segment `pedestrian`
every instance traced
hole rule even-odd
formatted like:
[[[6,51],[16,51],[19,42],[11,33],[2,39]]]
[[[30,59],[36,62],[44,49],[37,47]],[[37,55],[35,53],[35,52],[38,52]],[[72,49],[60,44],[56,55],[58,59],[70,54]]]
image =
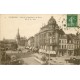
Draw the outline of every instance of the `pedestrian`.
[[[2,51],[2,52],[1,56],[2,54],[1,63],[2,64],[4,65],[6,61],[6,55],[5,51]]]
[[[6,55],[6,64],[10,64],[11,59],[9,55],[7,53]]]

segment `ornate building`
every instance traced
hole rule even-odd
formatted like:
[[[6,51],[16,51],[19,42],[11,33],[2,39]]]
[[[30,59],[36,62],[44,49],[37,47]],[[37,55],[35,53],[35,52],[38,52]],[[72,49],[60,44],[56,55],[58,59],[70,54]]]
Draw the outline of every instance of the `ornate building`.
[[[27,40],[28,46],[28,47],[33,49],[34,47],[34,37],[33,36],[31,37]]]
[[[47,25],[45,25],[40,29],[39,33],[37,33],[34,37],[34,47],[36,47],[43,50],[44,53],[48,51],[49,55],[50,53],[50,51],[55,51],[57,56],[62,56],[67,55],[71,56],[69,55],[80,55],[79,51],[80,53],[80,35],[78,32],[76,35],[72,34],[65,34],[65,32],[61,29],[59,27],[56,21],[53,17],[53,15],[49,20]]]
[[[56,51],[57,55],[58,55],[59,41],[59,36],[64,34],[64,32],[61,28],[60,30],[59,27],[56,21],[53,17],[53,15],[49,20],[47,25],[45,25],[41,28],[39,33],[35,35],[34,40],[34,46],[40,48],[38,49],[43,49],[47,51],[47,50],[50,51]]]

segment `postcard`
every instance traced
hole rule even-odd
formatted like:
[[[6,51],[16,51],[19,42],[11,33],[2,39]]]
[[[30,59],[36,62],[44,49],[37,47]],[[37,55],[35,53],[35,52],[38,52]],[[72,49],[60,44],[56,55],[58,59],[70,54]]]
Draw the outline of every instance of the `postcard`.
[[[0,14],[0,64],[3,65],[79,65],[80,63],[80,15],[78,14]]]

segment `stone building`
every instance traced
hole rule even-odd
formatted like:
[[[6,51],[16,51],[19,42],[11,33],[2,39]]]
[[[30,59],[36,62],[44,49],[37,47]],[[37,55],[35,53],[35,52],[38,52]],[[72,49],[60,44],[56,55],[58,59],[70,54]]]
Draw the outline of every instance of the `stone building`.
[[[14,49],[12,50],[17,49],[17,44],[15,39],[3,39],[2,42],[2,47],[6,49]],[[16,44],[16,48],[15,46]]]
[[[36,35],[35,33],[34,40],[34,47],[36,48],[40,48],[40,44],[39,40],[40,42],[39,37],[39,33],[37,33]]]
[[[49,54],[51,50],[52,51],[55,51],[57,56],[61,56],[68,55],[66,56],[70,55],[68,56],[73,55],[79,55],[80,49],[80,34],[75,34],[77,35],[71,34],[65,34],[65,32],[61,29],[59,27],[56,21],[53,17],[53,15],[49,20],[47,25],[45,25],[40,29],[39,33],[35,34],[34,39],[34,47],[36,47],[43,50],[43,52],[47,52],[47,50]]]
[[[74,55],[72,56],[76,55],[80,55],[79,53],[80,51],[80,40],[78,36],[74,34],[66,34],[64,35],[59,37],[59,55],[62,56],[66,55],[69,56]]]
[[[67,37],[68,35],[67,39],[68,43],[67,44],[68,54],[71,55],[79,55],[80,49],[80,40],[78,36],[73,34],[68,34]]]
[[[63,35],[64,33],[65,32],[61,29],[59,29],[59,27],[56,21],[53,17],[53,15],[49,20],[47,25],[45,25],[41,28],[39,33],[34,36],[34,43],[35,47],[38,47],[39,49],[43,49],[47,51],[47,50],[50,51],[56,51],[57,55],[58,54],[59,42],[59,35]]]
[[[59,56],[63,56],[68,54],[66,54],[67,52],[67,35],[65,34],[66,35],[59,36]]]
[[[34,37],[33,36],[29,38],[27,42],[29,48],[34,48]]]

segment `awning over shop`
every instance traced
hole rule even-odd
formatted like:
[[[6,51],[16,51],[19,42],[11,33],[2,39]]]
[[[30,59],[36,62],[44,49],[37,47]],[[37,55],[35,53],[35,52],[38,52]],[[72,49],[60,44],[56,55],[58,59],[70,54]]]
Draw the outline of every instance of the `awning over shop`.
[[[47,51],[47,54],[56,54],[56,52],[54,51]]]
[[[51,51],[47,50],[48,51],[41,49],[40,48],[39,52],[49,54],[56,54],[56,52],[55,51]]]

